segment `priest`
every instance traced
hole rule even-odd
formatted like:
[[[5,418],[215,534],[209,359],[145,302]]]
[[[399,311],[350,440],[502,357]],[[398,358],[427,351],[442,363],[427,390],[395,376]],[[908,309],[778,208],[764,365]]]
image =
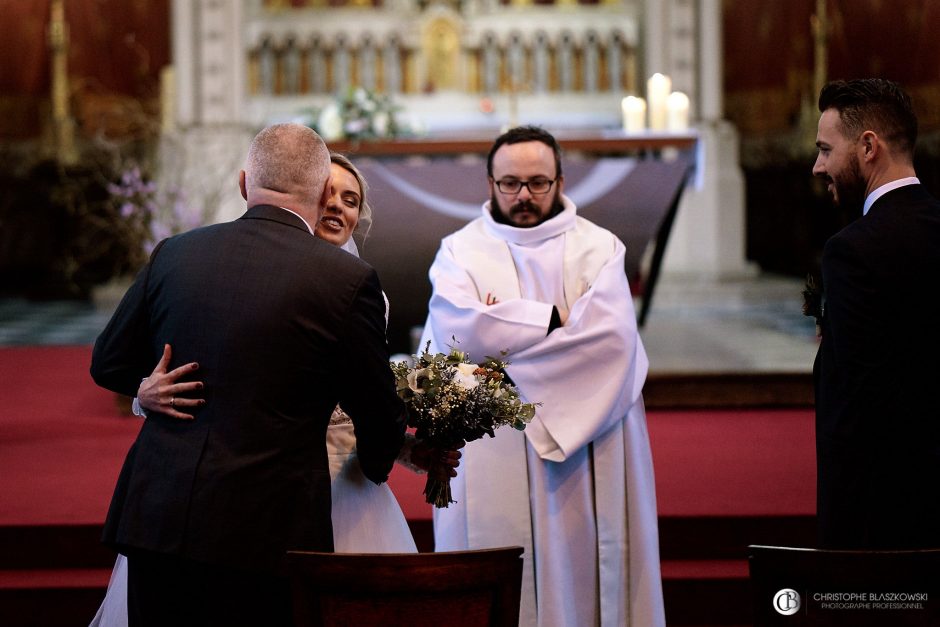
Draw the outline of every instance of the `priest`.
[[[559,146],[552,135],[537,127],[517,127],[500,136],[491,148],[487,163],[491,200],[483,205],[482,216],[443,240],[429,274],[433,288],[422,347],[430,340],[431,350],[445,352],[454,345],[477,360],[506,353],[508,374],[526,401],[542,403],[524,432],[507,429],[467,445],[463,459],[464,472],[452,482],[454,504],[434,512],[435,541],[438,552],[520,544],[525,549],[520,626],[660,626],[665,624],[659,563],[657,519],[651,454],[641,393],[649,365],[638,333],[630,290],[624,270],[624,245],[611,233],[578,216],[575,205],[565,196]]]

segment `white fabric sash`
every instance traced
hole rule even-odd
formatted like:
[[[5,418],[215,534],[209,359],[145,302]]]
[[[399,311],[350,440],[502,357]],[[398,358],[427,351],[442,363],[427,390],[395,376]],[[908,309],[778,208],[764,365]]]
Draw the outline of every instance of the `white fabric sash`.
[[[639,398],[648,368],[648,361],[636,329],[635,313],[623,269],[624,246],[608,232],[578,217],[572,229],[565,231],[564,278],[566,299],[570,312],[567,324],[536,344],[509,355],[509,373],[528,401],[543,403],[525,433],[544,459],[562,462],[570,452],[582,447],[622,418]],[[453,254],[476,286],[478,298],[484,302],[488,294],[509,295],[504,299],[521,298],[519,280],[506,242],[491,236],[486,221],[474,221],[452,240]],[[589,389],[591,398],[584,398]]]

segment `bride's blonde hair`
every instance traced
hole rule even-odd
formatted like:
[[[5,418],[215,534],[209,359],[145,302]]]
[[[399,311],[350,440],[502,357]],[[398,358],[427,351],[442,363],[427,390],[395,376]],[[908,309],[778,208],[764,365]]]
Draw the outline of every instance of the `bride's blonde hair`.
[[[345,156],[339,153],[330,152],[330,161],[346,170],[354,176],[360,188],[360,196],[359,219],[354,233],[360,236],[361,241],[364,241],[367,236],[372,224],[372,208],[367,199],[368,185],[364,177],[355,165]]]

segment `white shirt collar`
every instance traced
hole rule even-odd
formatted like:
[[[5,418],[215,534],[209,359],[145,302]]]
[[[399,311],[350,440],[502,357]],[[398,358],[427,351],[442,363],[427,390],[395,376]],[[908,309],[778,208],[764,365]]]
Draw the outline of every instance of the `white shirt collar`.
[[[873,204],[877,200],[886,193],[893,190],[907,185],[920,184],[918,177],[907,177],[898,179],[885,184],[872,191],[866,198],[863,208],[863,215],[866,215]]]
[[[288,209],[287,207],[280,207],[279,205],[278,209],[282,209],[288,213],[292,213],[300,219],[300,221],[304,223],[304,225],[310,233],[313,236],[313,231],[307,221],[302,218],[301,215],[292,209]]]
[[[497,222],[493,219],[489,201],[485,202],[482,208],[483,217],[486,230],[493,236],[511,243],[519,245],[532,245],[560,234],[574,227],[576,216],[576,207],[570,199],[562,194],[561,199],[564,207],[563,211],[552,218],[536,226],[528,228],[522,228]]]

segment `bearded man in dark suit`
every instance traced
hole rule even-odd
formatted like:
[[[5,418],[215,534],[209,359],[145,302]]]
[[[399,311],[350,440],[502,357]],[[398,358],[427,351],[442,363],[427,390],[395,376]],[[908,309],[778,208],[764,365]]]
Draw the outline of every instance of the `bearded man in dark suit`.
[[[812,173],[826,180],[836,202],[861,216],[826,242],[822,259],[824,305],[821,342],[815,364],[819,532],[821,547],[853,549],[908,549],[940,547],[940,286],[940,203],[921,186],[912,163],[918,123],[909,97],[897,84],[880,78],[832,82],[824,87],[819,98],[818,156]]]
[[[196,410],[195,420],[183,421],[157,413],[149,415],[123,466],[106,522],[104,541],[128,556],[130,625],[285,625],[291,622],[290,591],[281,564],[287,549],[332,551],[330,484],[325,436],[330,416],[338,401],[354,421],[361,470],[373,482],[385,481],[404,439],[405,417],[388,363],[384,300],[376,273],[365,262],[312,235],[330,195],[330,156],[321,138],[309,128],[291,123],[264,128],[253,140],[239,184],[249,208],[240,219],[191,231],[160,243],[95,344],[91,372],[98,385],[131,396],[170,343],[176,365],[197,361],[206,403]]]

